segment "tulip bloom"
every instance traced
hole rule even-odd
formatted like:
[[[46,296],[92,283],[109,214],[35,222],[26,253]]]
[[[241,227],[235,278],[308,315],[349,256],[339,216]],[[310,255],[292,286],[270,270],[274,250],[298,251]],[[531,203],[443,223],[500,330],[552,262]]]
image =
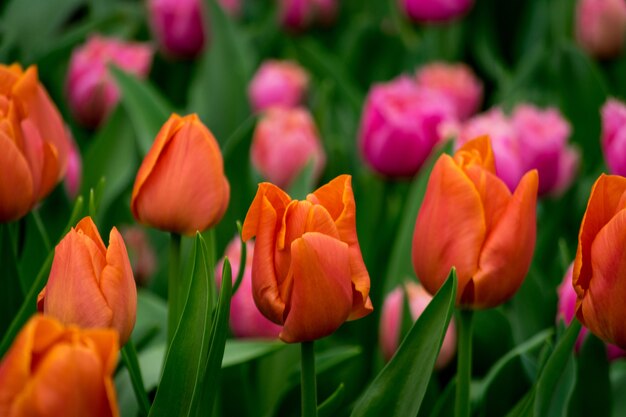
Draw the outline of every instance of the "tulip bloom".
[[[576,8],[576,39],[579,45],[592,56],[599,58],[610,58],[620,54],[624,44],[624,38],[626,35],[626,3],[622,0],[578,0]]]
[[[626,152],[622,152],[626,147],[626,105],[615,99],[609,99],[603,106],[601,110],[602,122],[602,135],[601,140],[602,148],[605,160],[610,173],[624,176],[626,173]]]
[[[134,216],[139,222],[159,229],[176,233],[191,234],[198,230],[202,231],[218,223],[227,209],[230,192],[229,183],[224,175],[222,155],[218,144],[211,133],[195,114],[183,117],[173,114],[161,129],[139,169],[132,192],[131,209]]]
[[[465,14],[473,5],[473,0],[399,0],[401,9],[406,13],[408,17],[417,22],[443,22],[451,20]]]
[[[319,178],[324,167],[326,158],[315,124],[309,112],[302,108],[289,109],[285,108],[272,108],[265,113],[257,124],[254,134],[251,147],[251,158],[253,166],[266,179],[282,188],[287,188],[311,160],[313,164],[314,177]]]
[[[38,296],[38,310],[46,315],[54,317],[66,324],[76,324],[85,328],[99,328],[108,327],[116,329],[120,336],[120,342],[123,346],[129,338],[135,325],[137,298],[136,287],[124,241],[115,227],[111,230],[108,249],[104,244],[95,225],[90,217],[84,217],[61,241],[55,249],[55,254],[47,285]]]
[[[569,267],[558,289],[558,294],[559,298],[557,319],[562,319],[569,326],[575,315],[577,300],[577,295],[572,284],[573,266],[573,262]],[[606,344],[607,355],[610,360],[615,360],[620,358],[626,356],[626,352],[613,344]],[[588,328],[582,327],[576,342],[576,350],[579,350],[582,346],[588,332]]]
[[[66,85],[66,92],[70,109],[77,121],[84,126],[92,128],[98,127],[110,114],[119,101],[120,95],[119,89],[109,73],[108,65],[113,64],[140,78],[144,78],[149,74],[152,58],[152,48],[146,44],[127,42],[114,38],[108,38],[95,35],[90,37],[86,43],[74,49],[70,61]]]
[[[445,123],[453,121],[455,112],[454,107],[448,97],[433,89],[419,88],[415,82],[407,77],[403,76],[388,83],[374,86],[368,94],[365,104],[359,132],[359,145],[363,158],[376,172],[389,177],[411,177],[417,173],[434,148],[442,140],[441,129]]]
[[[161,49],[167,54],[175,57],[188,58],[194,57],[202,51],[208,36],[205,32],[203,25],[202,9],[201,0],[148,0],[148,11],[151,29]]]
[[[574,263],[572,283],[577,295],[576,315],[583,325],[596,335],[606,341],[626,349],[626,323],[623,318],[624,302],[626,295],[626,280],[622,279],[626,258],[622,250],[626,244],[626,212],[624,202],[626,198],[626,178],[602,174],[592,188],[585,214],[580,227],[576,257]]]
[[[234,336],[240,338],[260,338],[277,339],[282,327],[273,323],[261,314],[254,302],[252,287],[252,262],[254,254],[254,242],[248,241],[246,244],[246,249],[247,255],[245,263],[245,268],[241,283],[236,293],[232,297],[229,317],[230,327]],[[241,255],[241,243],[239,237],[235,237],[226,248],[225,254],[231,264],[233,285],[238,274]],[[223,260],[216,269],[216,279],[219,285],[221,285],[222,276]]]
[[[452,266],[456,268],[458,280],[457,305],[474,309],[481,309],[497,306],[512,297],[522,283],[529,268],[535,244],[536,228],[536,205],[538,178],[536,169],[526,173],[513,194],[495,174],[495,161],[488,137],[481,137],[467,143],[456,152],[454,157],[444,154],[437,161],[430,176],[423,202],[417,217],[413,236],[412,259],[417,276],[422,284],[431,294],[435,294],[444,282]]]
[[[350,175],[341,175],[311,194],[303,201],[293,200],[279,188],[269,183],[261,183],[244,222],[242,236],[246,241],[256,235],[256,245],[252,269],[252,284],[255,303],[263,315],[275,323],[283,326],[279,338],[288,343],[312,341],[333,333],[344,321],[358,319],[368,314],[373,310],[369,296],[370,279],[363,261],[356,233],[355,206]]]
[[[8,417],[86,417],[118,417],[119,413],[113,379],[119,347],[117,333],[109,329],[84,330],[74,326],[65,327],[53,318],[36,315],[28,321],[16,338],[12,346],[0,363],[0,415]]]
[[[65,174],[70,146],[70,140],[59,112],[43,87],[38,81],[37,68],[32,66],[25,71],[17,64],[7,66],[0,64],[0,166],[2,170],[0,185],[0,223],[17,220],[25,215],[42,199],[48,195]]]
[[[288,61],[268,60],[262,64],[254,76],[250,84],[248,91],[249,98],[253,109],[258,112],[269,108],[273,106],[279,106],[292,108],[301,104],[305,95],[309,80],[308,74],[301,66],[294,62]]]
[[[456,117],[460,120],[464,120],[476,113],[480,106],[482,100],[483,88],[482,83],[476,76],[469,66],[462,64],[449,64],[442,62],[435,62],[420,68],[416,75],[416,80],[419,87],[435,89],[448,97],[454,105],[456,113]]]
[[[391,359],[400,344],[400,332],[403,318],[404,302],[404,293],[402,287],[398,287],[387,295],[382,308],[381,318],[379,332],[379,343],[384,357],[387,361]],[[404,286],[408,300],[411,318],[416,321],[426,308],[432,299],[432,297],[421,285],[411,282],[407,282]],[[455,354],[456,350],[456,333],[453,318],[447,329],[439,354],[435,363],[435,369],[442,369],[451,361]]]

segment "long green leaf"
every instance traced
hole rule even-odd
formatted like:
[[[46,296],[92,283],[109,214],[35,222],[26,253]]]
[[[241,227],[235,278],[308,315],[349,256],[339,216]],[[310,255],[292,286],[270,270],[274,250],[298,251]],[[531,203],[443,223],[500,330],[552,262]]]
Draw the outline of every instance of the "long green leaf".
[[[352,414],[353,417],[370,416],[396,416],[408,417],[417,415],[428,384],[455,305],[457,283],[456,274],[454,268],[450,273],[449,277],[420,317],[415,323],[392,359],[378,375],[366,391],[357,402]]]
[[[588,334],[584,343],[577,357],[577,368],[578,374],[576,380],[576,387],[569,406],[569,417],[582,417],[592,415],[596,417],[610,417],[613,400],[611,390],[611,383],[609,375],[610,366],[608,361],[605,343],[600,340],[592,334]]]
[[[22,289],[17,260],[11,237],[10,229],[8,224],[0,224],[0,264],[2,267],[2,272],[0,275],[0,334],[4,333],[19,310],[24,298]]]
[[[238,339],[227,340],[226,342],[224,355],[222,361],[222,368],[226,368],[248,362],[273,353],[285,347],[285,343],[278,341],[265,341]]]

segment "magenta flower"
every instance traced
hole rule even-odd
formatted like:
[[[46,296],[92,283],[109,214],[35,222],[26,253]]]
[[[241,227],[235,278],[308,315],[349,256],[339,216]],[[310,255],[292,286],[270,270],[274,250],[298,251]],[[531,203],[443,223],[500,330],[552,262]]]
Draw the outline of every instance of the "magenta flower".
[[[288,61],[268,60],[263,63],[254,76],[249,86],[248,93],[252,108],[256,111],[261,111],[273,106],[294,107],[302,104],[308,86],[309,78],[308,74],[301,66],[294,62]]]

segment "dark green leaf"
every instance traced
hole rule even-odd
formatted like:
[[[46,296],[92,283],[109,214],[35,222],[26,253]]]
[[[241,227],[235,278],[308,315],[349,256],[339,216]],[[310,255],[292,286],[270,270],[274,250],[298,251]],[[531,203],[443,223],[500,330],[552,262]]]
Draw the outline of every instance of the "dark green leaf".
[[[336,415],[339,408],[345,397],[345,386],[342,382],[337,388],[331,395],[318,406],[318,416],[321,417],[332,416]]]
[[[571,398],[568,415],[571,417],[582,417],[592,415],[596,417],[610,417],[613,402],[611,390],[611,382],[609,376],[609,365],[605,343],[600,340],[589,332],[577,357],[577,370],[576,385],[574,393]]]
[[[279,341],[265,341],[236,339],[231,339],[226,341],[225,349],[221,367],[224,368],[241,364],[254,360],[275,352],[285,347],[286,345]]]
[[[19,310],[24,299],[15,251],[11,234],[10,227],[8,224],[0,224],[0,264],[2,267],[2,272],[0,275],[0,334],[4,334]]]

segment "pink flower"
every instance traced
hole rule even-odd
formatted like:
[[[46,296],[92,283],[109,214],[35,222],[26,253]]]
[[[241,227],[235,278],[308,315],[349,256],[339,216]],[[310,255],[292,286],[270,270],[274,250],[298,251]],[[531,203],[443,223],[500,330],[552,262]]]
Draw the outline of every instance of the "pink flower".
[[[381,317],[379,335],[379,342],[384,357],[387,361],[391,359],[400,344],[400,333],[403,315],[404,297],[404,292],[401,287],[398,287],[388,294],[384,302]],[[404,286],[408,299],[411,318],[416,321],[426,308],[432,299],[432,297],[421,285],[411,282],[407,282]],[[455,322],[451,321],[446,332],[442,346],[435,364],[435,369],[442,369],[451,361],[455,354],[456,350],[456,335],[454,323]]]
[[[626,176],[626,104],[614,99],[609,99],[604,105],[601,110],[602,122],[602,136],[601,140],[604,157],[610,173]]]
[[[82,175],[82,160],[80,152],[72,136],[71,131],[67,129],[70,145],[67,160],[67,169],[65,174],[64,183],[65,189],[67,194],[72,200],[76,198],[80,190]]]
[[[558,289],[558,303],[557,320],[563,320],[567,326],[570,324],[575,315],[577,298],[576,292],[572,284],[573,262],[567,270],[563,280]],[[617,346],[612,344],[606,344],[608,358],[612,361],[626,356],[626,352]],[[582,327],[576,342],[576,350],[578,351],[582,346],[585,338],[588,332],[588,328]]]
[[[626,2],[623,0],[579,0],[577,4],[576,13],[576,39],[579,45],[591,55],[600,58],[610,58],[619,54],[622,50],[626,33]]]
[[[295,62],[289,61],[268,60],[263,63],[254,76],[250,84],[248,92],[249,97],[252,107],[255,111],[261,111],[273,106],[294,107],[301,105],[307,88],[309,80],[309,76],[305,70]]]
[[[419,88],[415,82],[406,76],[402,76],[388,83],[375,85],[368,94],[365,104],[359,132],[359,144],[363,157],[370,167],[382,175],[393,177],[411,177],[417,173],[434,148],[442,140],[441,129],[447,122],[454,120],[454,107],[447,97],[432,89]]]
[[[264,178],[285,190],[312,159],[314,166],[314,177],[318,178],[323,170],[326,158],[313,120],[308,111],[302,108],[295,108],[291,109],[275,107],[268,110],[258,122],[255,130],[251,147],[251,157],[253,166],[259,171]]]
[[[338,4],[337,0],[279,0],[280,6],[280,19],[283,26],[289,29],[296,30],[302,30],[310,26],[315,23],[320,23],[324,25],[330,24],[335,20],[338,8]]]
[[[148,9],[151,28],[162,50],[167,54],[175,57],[188,58],[194,57],[202,51],[209,35],[204,32],[201,0],[148,0]]]
[[[435,89],[448,96],[454,105],[456,111],[456,115],[459,120],[464,120],[476,113],[480,106],[482,99],[483,88],[482,83],[476,76],[469,66],[462,64],[450,64],[442,62],[435,62],[424,66],[418,70],[416,77],[417,85],[421,87]]]
[[[254,243],[248,240],[246,248],[247,253],[244,274],[239,288],[231,299],[230,318],[230,327],[235,337],[242,338],[266,338],[277,339],[282,327],[270,321],[262,315],[256,306],[253,298],[252,287],[252,263],[254,252]],[[241,256],[241,243],[239,237],[235,237],[226,248],[225,255],[229,260],[232,270],[232,279],[234,284],[239,271],[239,267]],[[223,261],[221,261],[216,268],[216,278],[218,285],[221,285]]]
[[[473,5],[473,0],[399,0],[400,6],[411,19],[418,22],[439,22],[451,20],[465,14]]]
[[[150,69],[153,52],[147,44],[127,42],[113,38],[107,38],[97,35],[92,35],[85,44],[75,49],[72,54],[66,84],[66,90],[70,109],[78,122],[87,127],[97,127],[106,119],[119,100],[120,94],[118,88],[109,73],[107,66],[113,64],[141,78],[146,77]]]

